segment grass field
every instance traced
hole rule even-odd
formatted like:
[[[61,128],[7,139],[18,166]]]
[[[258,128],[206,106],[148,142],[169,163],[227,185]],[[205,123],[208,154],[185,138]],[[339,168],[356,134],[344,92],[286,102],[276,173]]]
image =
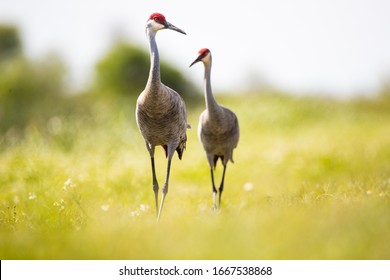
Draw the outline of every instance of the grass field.
[[[234,153],[235,163],[228,166],[221,212],[213,212],[211,208],[212,198],[208,166],[201,146],[197,138],[197,121],[204,104],[189,109],[189,121],[193,127],[188,132],[188,144],[182,161],[174,157],[169,191],[160,223],[156,225],[149,156],[134,121],[134,102],[97,102],[85,115],[78,113],[53,117],[43,124],[32,124],[27,127],[25,137],[21,138],[11,130],[1,136],[0,155],[0,259],[390,259],[390,100],[367,100],[337,101],[309,98],[294,98],[276,94],[251,94],[240,96],[217,96],[220,102],[235,111],[239,119],[241,130],[240,142]],[[156,152],[157,173],[162,187],[166,166],[163,149],[158,148]],[[219,181],[221,170],[219,165],[216,177]]]

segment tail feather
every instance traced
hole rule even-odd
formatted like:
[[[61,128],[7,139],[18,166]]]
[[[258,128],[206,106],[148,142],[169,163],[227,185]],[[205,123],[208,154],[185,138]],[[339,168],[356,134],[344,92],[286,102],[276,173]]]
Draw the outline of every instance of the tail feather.
[[[179,144],[179,145],[176,149],[176,151],[180,160],[182,159],[182,156],[185,149],[186,148],[185,143],[181,142],[181,144]],[[168,147],[167,145],[163,145],[164,150],[166,158],[168,157]]]
[[[182,154],[183,156],[184,151],[186,148],[186,139],[182,140],[184,141],[181,141],[176,149],[178,156],[181,161],[182,158]]]
[[[221,159],[222,164],[224,161],[224,156],[218,155],[214,155],[213,164],[214,164],[214,168],[215,170],[218,159]]]

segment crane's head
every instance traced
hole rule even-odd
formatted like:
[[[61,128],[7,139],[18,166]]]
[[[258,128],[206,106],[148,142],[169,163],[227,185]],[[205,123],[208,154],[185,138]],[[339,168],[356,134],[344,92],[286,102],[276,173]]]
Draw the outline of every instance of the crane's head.
[[[203,48],[198,51],[198,57],[191,63],[190,67],[196,63],[201,61],[206,64],[207,62],[208,64],[211,60],[211,54],[210,50],[206,48]]]
[[[149,18],[146,24],[146,28],[154,31],[155,32],[156,32],[163,29],[170,29],[186,35],[186,33],[181,29],[175,26],[167,21],[166,20],[165,16],[159,13],[153,13]]]

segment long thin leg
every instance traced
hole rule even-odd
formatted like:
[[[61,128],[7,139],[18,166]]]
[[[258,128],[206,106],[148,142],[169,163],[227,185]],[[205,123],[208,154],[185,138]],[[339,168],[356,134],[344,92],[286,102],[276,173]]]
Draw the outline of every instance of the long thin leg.
[[[153,179],[153,189],[155,196],[156,216],[157,214],[158,216],[158,193],[159,189],[158,182],[156,176],[155,166],[154,157],[151,157],[152,173]]]
[[[160,219],[163,208],[165,200],[165,198],[168,192],[168,187],[170,174],[171,164],[172,158],[175,151],[175,149],[172,149],[168,147],[168,158],[167,169],[166,178],[162,191],[162,198],[161,202],[160,207],[157,218],[157,223]]]
[[[222,178],[221,183],[219,189],[219,203],[218,208],[222,207],[221,206],[221,198],[224,186],[224,182],[226,169],[227,165],[225,164],[224,163]]]
[[[156,215],[157,217],[158,213],[158,195],[159,187],[156,175],[155,164],[154,157],[155,147],[146,142],[146,146],[148,151],[150,155],[151,160],[152,174],[153,189],[155,196]]]
[[[213,199],[213,207],[212,205],[213,210],[216,210],[217,208],[216,202],[216,198],[217,190],[215,186],[214,176],[214,172],[212,166],[210,169],[212,185]]]
[[[168,163],[167,170],[166,180],[163,187],[162,192],[162,198],[159,211],[158,213],[157,222],[160,220],[161,215],[163,208],[165,200],[165,198],[168,192],[168,187],[169,177],[170,173],[171,159],[168,159]]]

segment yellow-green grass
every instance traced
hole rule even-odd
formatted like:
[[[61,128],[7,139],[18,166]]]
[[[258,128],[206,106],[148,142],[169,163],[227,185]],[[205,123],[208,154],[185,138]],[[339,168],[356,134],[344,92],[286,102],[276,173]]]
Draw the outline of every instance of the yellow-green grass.
[[[205,156],[197,137],[197,122],[204,105],[188,109],[192,129],[188,131],[187,149],[181,162],[176,156],[173,161],[169,191],[160,223],[156,223],[149,156],[134,121],[134,102],[107,105],[103,102],[96,104],[88,117],[80,115],[56,116],[43,125],[30,124],[23,140],[13,138],[12,131],[3,136],[0,157],[0,259],[390,259],[390,104],[380,100],[364,101],[337,101],[308,98],[293,98],[275,94],[249,94],[235,96],[216,96],[219,101],[236,112],[240,123],[241,135],[238,147],[234,153],[235,164],[229,163],[221,211],[213,211],[210,176]],[[163,150],[159,147],[156,151],[157,171],[161,188],[165,177],[166,163]],[[222,166],[217,166],[216,180],[220,180]]]

